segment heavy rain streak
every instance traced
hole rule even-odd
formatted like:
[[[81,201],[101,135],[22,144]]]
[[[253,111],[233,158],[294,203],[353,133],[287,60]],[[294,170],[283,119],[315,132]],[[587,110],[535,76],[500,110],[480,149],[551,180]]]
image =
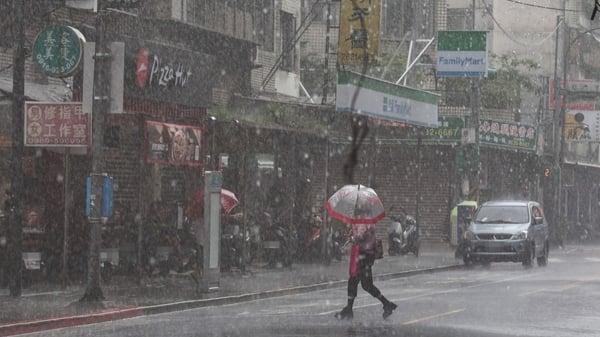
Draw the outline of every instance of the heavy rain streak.
[[[450,336],[600,336],[599,304],[600,292],[600,113],[600,5],[599,1],[555,0],[0,0],[0,189],[0,336],[219,336],[405,336],[409,337]]]

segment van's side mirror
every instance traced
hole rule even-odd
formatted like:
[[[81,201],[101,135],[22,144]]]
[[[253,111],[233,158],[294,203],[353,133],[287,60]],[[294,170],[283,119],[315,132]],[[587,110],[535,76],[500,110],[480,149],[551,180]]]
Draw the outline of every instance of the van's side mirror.
[[[535,217],[534,220],[534,224],[538,225],[543,224],[543,217]]]

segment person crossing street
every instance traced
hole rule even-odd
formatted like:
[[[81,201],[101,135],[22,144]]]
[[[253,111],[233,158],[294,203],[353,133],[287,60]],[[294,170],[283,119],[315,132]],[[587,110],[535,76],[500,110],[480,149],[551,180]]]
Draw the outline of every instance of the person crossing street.
[[[353,229],[352,244],[349,267],[349,275],[347,292],[348,296],[347,300],[347,304],[340,312],[336,313],[335,318],[353,320],[353,306],[357,294],[359,282],[363,289],[383,303],[383,319],[387,319],[398,306],[387,299],[373,283],[372,267],[375,260],[375,253],[376,237],[374,225],[360,224],[354,224]]]

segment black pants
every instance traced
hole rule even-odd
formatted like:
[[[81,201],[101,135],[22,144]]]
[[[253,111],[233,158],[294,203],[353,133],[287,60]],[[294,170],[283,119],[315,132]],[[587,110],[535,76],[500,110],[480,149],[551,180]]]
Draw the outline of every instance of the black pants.
[[[373,284],[372,272],[371,268],[374,262],[372,258],[367,257],[360,259],[359,264],[359,271],[357,275],[349,278],[348,283],[348,298],[354,299],[357,295],[358,285],[360,283],[363,289],[373,296],[378,299],[381,294],[380,290]]]

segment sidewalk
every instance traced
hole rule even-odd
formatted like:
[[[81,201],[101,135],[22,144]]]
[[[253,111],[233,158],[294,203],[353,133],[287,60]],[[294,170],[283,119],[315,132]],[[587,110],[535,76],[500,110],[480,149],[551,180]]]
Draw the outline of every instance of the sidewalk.
[[[143,285],[137,285],[134,278],[114,276],[109,285],[102,285],[105,300],[96,304],[82,303],[78,302],[85,290],[83,285],[70,286],[65,290],[60,290],[60,285],[38,284],[24,290],[22,298],[9,297],[7,289],[0,289],[0,337],[35,331],[86,324],[197,307],[217,305],[336,287],[345,286],[347,279],[348,267],[347,256],[340,262],[334,260],[328,267],[322,264],[294,264],[292,268],[268,269],[253,265],[247,275],[241,275],[238,271],[222,272],[218,291],[208,293],[196,293],[196,284],[191,276],[183,274],[170,275],[164,278],[156,277],[144,280]],[[461,267],[462,262],[454,258],[454,250],[446,244],[432,245],[422,245],[420,254],[418,258],[412,255],[402,256],[386,256],[381,260],[377,260],[373,268],[374,278],[378,280],[396,278],[419,273],[438,271]]]

